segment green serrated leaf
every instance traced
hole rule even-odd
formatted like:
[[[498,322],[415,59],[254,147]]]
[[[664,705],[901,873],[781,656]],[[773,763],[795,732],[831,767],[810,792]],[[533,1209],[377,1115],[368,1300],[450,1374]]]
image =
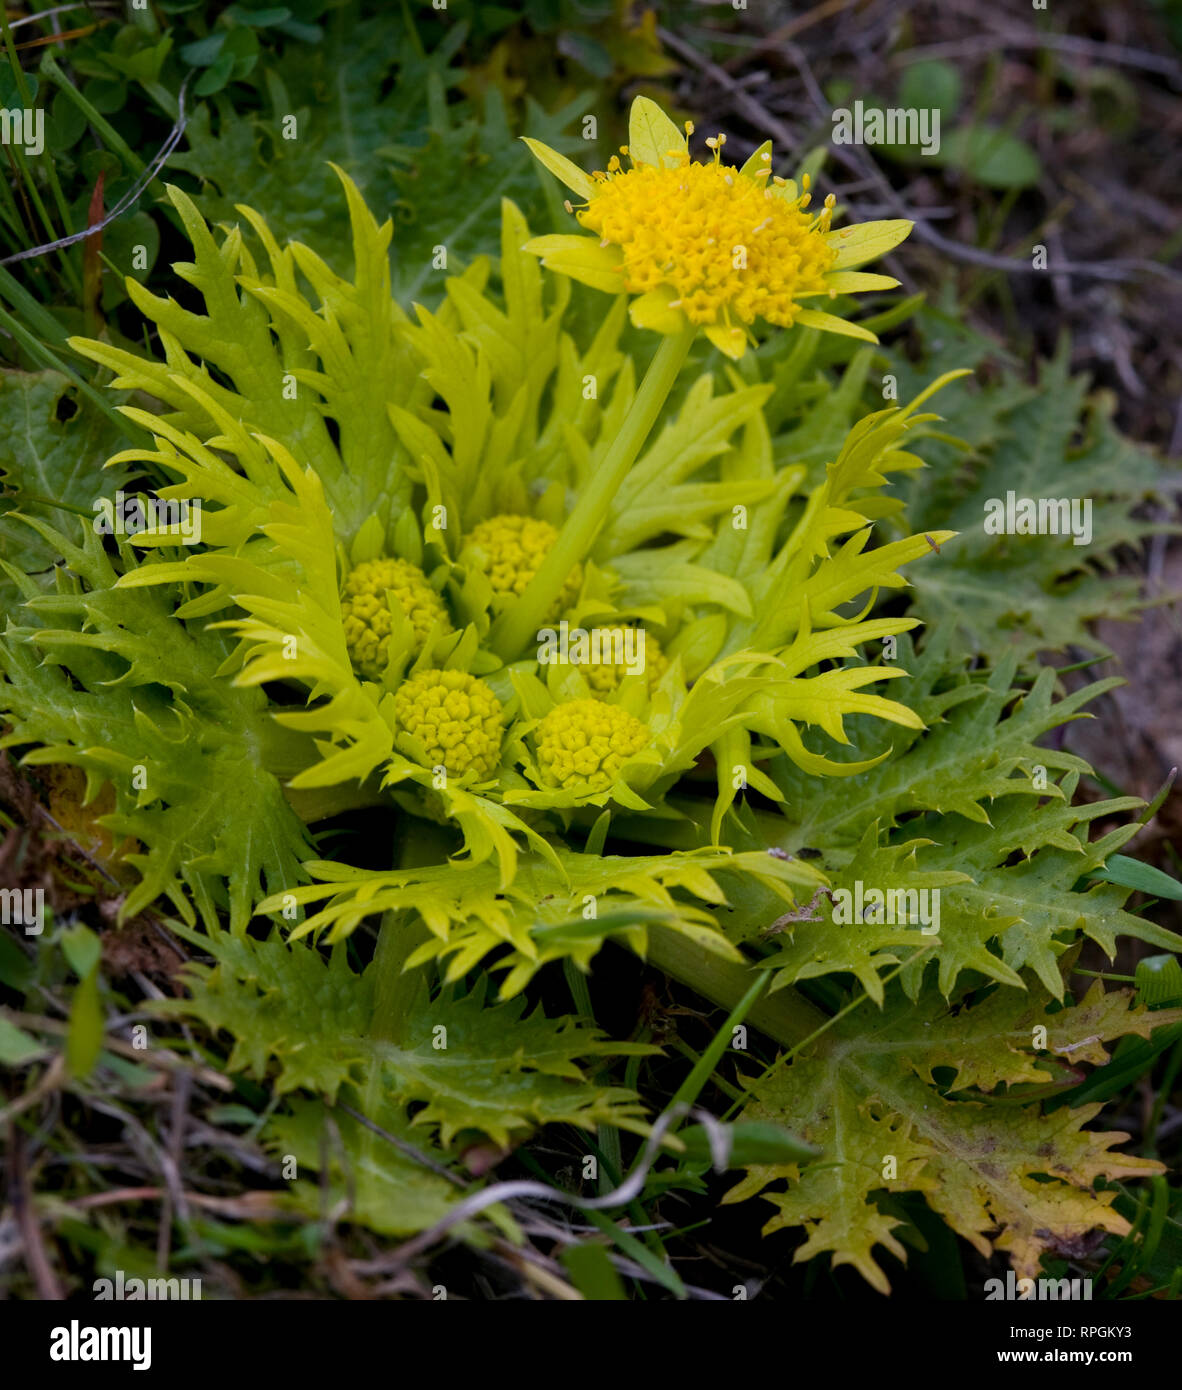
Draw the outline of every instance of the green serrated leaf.
[[[1109,401],[1089,397],[1085,379],[1070,377],[1067,352],[1063,352],[1042,367],[1037,389],[1009,375],[979,390],[948,393],[945,431],[968,442],[970,453],[941,442],[925,442],[921,449],[931,468],[908,485],[908,519],[917,530],[940,524],[960,533],[938,566],[923,566],[915,573],[916,614],[929,624],[953,620],[962,649],[986,655],[993,664],[1012,651],[1026,664],[1039,653],[1078,647],[1085,653],[1107,654],[1092,627],[1097,620],[1130,618],[1144,605],[1136,580],[1111,573],[1119,548],[1139,545],[1169,524],[1145,519],[1138,512],[1168,481],[1160,462],[1114,431]],[[1015,499],[1075,499],[1091,521],[1090,544],[1075,545],[1072,534],[992,535],[985,531],[986,508],[993,500],[1003,505],[1011,492]],[[953,327],[928,319],[931,337],[947,336],[951,351],[963,361],[966,345]],[[928,374],[895,362],[901,391]]]
[[[1112,1208],[1116,1190],[1093,1191],[1095,1177],[1128,1177],[1162,1171],[1156,1162],[1110,1151],[1127,1136],[1084,1131],[1099,1106],[1041,1114],[1037,1105],[1020,1107],[989,1098],[951,1099],[929,1082],[933,1068],[950,1065],[989,1085],[1014,1084],[1050,1071],[1037,1056],[1044,1041],[1061,1055],[1094,1062],[1106,1055],[1099,1041],[1152,1028],[1156,1023],[1125,994],[1104,996],[1099,984],[1082,1006],[1047,1013],[1051,997],[1031,979],[1030,992],[1001,989],[976,1008],[964,1003],[955,1011],[931,1004],[917,1011],[901,992],[893,989],[881,1014],[858,1011],[832,1025],[819,1040],[767,1079],[753,1082],[745,1116],[793,1125],[803,1138],[825,1150],[824,1162],[757,1167],[726,1197],[731,1202],[762,1194],[777,1210],[764,1232],[803,1227],[809,1237],[793,1256],[796,1263],[828,1251],[836,1265],[851,1264],[877,1291],[889,1293],[890,1283],[874,1251],[879,1245],[903,1262],[907,1254],[897,1235],[900,1219],[879,1209],[875,1195],[916,1192],[983,1256],[1006,1251],[1020,1277],[1037,1276],[1042,1255],[1097,1228],[1123,1235],[1130,1224]],[[987,1070],[974,1071],[974,1045]]]
[[[0,374],[0,476],[11,495],[0,501],[0,558],[19,564],[25,573],[35,573],[52,565],[61,557],[50,543],[8,514],[19,507],[23,514],[40,517],[56,525],[69,524],[71,511],[93,518],[94,499],[112,494],[127,483],[131,472],[125,465],[106,470],[103,465],[124,441],[108,420],[73,389],[67,379],[52,371],[33,373],[6,371]]]
[[[539,1010],[526,1016],[524,999],[487,1008],[484,985],[462,998],[446,991],[433,1001],[422,997],[412,1013],[400,1021],[398,1041],[375,1038],[370,1032],[376,966],[357,977],[339,947],[327,963],[313,946],[220,935],[211,941],[216,967],[192,967],[192,1001],[167,1005],[168,1011],[197,1015],[211,1028],[228,1030],[236,1041],[227,1067],[261,1077],[277,1062],[276,1091],[281,1095],[301,1088],[334,1099],[343,1085],[355,1084],[366,1094],[370,1078],[378,1078],[378,1092],[405,1106],[418,1106],[413,1124],[436,1133],[445,1147],[460,1130],[477,1130],[504,1147],[543,1123],[566,1123],[589,1129],[604,1123],[644,1131],[632,1092],[590,1083],[579,1064],[584,1059],[653,1049],[613,1043],[571,1019],[547,1020]]]
[[[427,1229],[442,1220],[464,1190],[411,1158],[387,1140],[375,1145],[373,1133],[340,1108],[335,1109],[307,1096],[292,1099],[285,1110],[271,1117],[263,1136],[268,1147],[290,1176],[289,1200],[293,1214],[319,1220],[326,1194],[345,1220],[360,1223],[381,1234],[403,1236]],[[422,1151],[425,1135],[412,1129],[403,1109],[388,1098],[370,1118],[386,1132]],[[447,1156],[436,1150],[428,1155],[437,1166],[445,1164]]]

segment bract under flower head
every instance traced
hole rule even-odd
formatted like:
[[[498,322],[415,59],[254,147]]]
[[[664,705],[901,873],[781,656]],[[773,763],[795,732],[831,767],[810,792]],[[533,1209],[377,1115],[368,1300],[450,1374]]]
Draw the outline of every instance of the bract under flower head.
[[[538,141],[526,141],[538,159],[587,201],[577,212],[578,221],[599,239],[568,235],[539,236],[525,245],[549,267],[602,290],[634,294],[631,314],[636,325],[671,335],[699,325],[713,344],[730,357],[740,358],[751,340],[751,326],[759,319],[783,327],[798,324],[875,341],[873,333],[832,315],[802,307],[801,300],[896,286],[898,282],[886,276],[853,273],[850,268],[886,253],[907,235],[912,224],[905,221],[871,223],[832,232],[832,194],[817,215],[806,213],[810,200],[806,176],[803,190],[772,175],[770,141],[739,168],[722,163],[723,135],[707,141],[714,153],[713,162],[694,163],[685,137],[653,102],[639,97],[632,107],[628,169],[613,155],[606,170],[590,176]]]

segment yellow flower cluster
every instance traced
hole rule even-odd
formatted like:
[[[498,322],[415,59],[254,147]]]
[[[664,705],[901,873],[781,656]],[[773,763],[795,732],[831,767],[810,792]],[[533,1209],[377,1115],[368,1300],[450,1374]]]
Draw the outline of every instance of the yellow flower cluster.
[[[728,308],[732,318],[751,325],[759,316],[779,326],[791,325],[798,311],[797,296],[824,291],[837,252],[827,244],[829,208],[816,218],[802,211],[808,195],[794,202],[721,162],[693,163],[686,154],[676,169],[640,163],[627,170],[597,176],[597,194],[577,216],[582,225],[623,250],[622,288],[639,294],[670,285],[676,296],[668,307],[680,308],[691,324],[714,324]]]
[[[553,784],[580,793],[606,791],[612,784],[625,762],[642,750],[649,741],[650,731],[646,726],[622,708],[592,698],[558,704],[542,719],[536,733],[537,758],[542,774]]]
[[[421,570],[406,560],[398,558],[382,558],[358,564],[347,576],[342,595],[342,615],[347,648],[354,667],[370,679],[379,680],[384,670],[393,622],[386,598],[387,591],[392,592],[412,627],[416,650],[420,650],[434,623],[439,622],[442,632],[452,632],[452,626],[444,603]]]
[[[521,596],[557,538],[559,532],[547,521],[520,515],[504,514],[492,517],[476,525],[469,536],[469,546],[495,593]],[[582,566],[572,567],[554,611],[559,612],[577,598],[582,581]]]
[[[770,142],[765,142],[740,168],[722,163],[725,134],[707,140],[714,162],[694,163],[689,156],[690,123],[683,134],[655,102],[637,96],[630,112],[628,145],[620,149],[633,165],[626,170],[617,154],[592,176],[543,143],[524,137],[534,156],[579,198],[577,217],[585,234],[551,234],[532,238],[523,249],[541,257],[543,265],[603,292],[632,295],[629,311],[634,325],[679,341],[682,355],[699,331],[721,353],[737,361],[754,342],[757,319],[781,326],[795,325],[877,342],[871,329],[799,303],[898,287],[895,279],[854,270],[888,253],[906,237],[913,224],[901,219],[866,223],[830,230],[836,196],[829,194],[817,215],[805,213],[811,200],[808,173],[801,174],[801,187],[773,174]],[[577,205],[568,200],[564,206],[573,214]]]
[[[427,767],[443,766],[450,777],[459,777],[473,769],[481,782],[490,779],[499,767],[502,732],[502,706],[488,685],[470,674],[455,670],[424,670],[404,682],[394,694],[394,712],[399,727],[422,743]]]
[[[628,669],[626,663],[581,663],[579,668],[592,692],[599,696],[610,695],[618,689]],[[644,671],[648,679],[648,687],[650,692],[668,669],[669,663],[656,638],[646,631],[644,635]],[[622,645],[623,628],[614,628],[603,631],[604,641],[610,640],[613,648],[619,649]]]

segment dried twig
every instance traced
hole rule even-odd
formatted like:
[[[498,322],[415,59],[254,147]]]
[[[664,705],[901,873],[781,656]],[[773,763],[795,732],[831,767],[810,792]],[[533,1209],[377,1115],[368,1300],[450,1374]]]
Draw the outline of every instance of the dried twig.
[[[235,1089],[233,1081],[223,1074],[180,1057],[164,1048],[138,1049],[126,1042],[107,1036],[103,1042],[103,1048],[131,1060],[165,1071],[191,1073],[196,1080],[223,1092],[231,1092]],[[17,1025],[32,1030],[64,1036],[68,1029],[67,1022],[37,1015],[6,1009],[4,1016]]]
[[[178,117],[170,133],[152,161],[129,191],[110,212],[98,221],[79,232],[11,255],[0,261],[0,268],[71,246],[99,233],[128,210],[151,184],[180,141],[187,123],[185,97],[189,79],[185,79],[178,94]]]
[[[388,1142],[400,1152],[422,1166],[454,1184],[463,1187],[468,1185],[463,1179],[443,1165],[438,1163],[413,1145],[388,1132],[363,1114],[347,1104],[338,1101],[338,1108],[374,1133]]]
[[[598,1198],[586,1199],[536,1181],[516,1180],[495,1183],[460,1202],[433,1226],[399,1247],[399,1254],[405,1263],[425,1252],[453,1227],[472,1218],[490,1206],[524,1198],[563,1203],[581,1210],[603,1210],[626,1205],[639,1195],[650,1167],[655,1160],[665,1131],[688,1111],[687,1105],[679,1104],[668,1108],[655,1122],[644,1149],[633,1171],[617,1188]]]
[[[11,1124],[8,1129],[8,1145],[11,1156],[11,1189],[14,1214],[21,1233],[27,1263],[42,1300],[62,1301],[64,1293],[52,1267],[40,1227],[27,1170],[25,1151],[25,1137],[17,1126]]]
[[[1007,27],[995,29],[992,33],[962,40],[918,46],[898,55],[898,61],[905,64],[933,59],[992,54],[1004,48],[1050,50],[1157,73],[1182,83],[1182,65],[1177,60],[1124,46],[1075,36],[1027,32]]]

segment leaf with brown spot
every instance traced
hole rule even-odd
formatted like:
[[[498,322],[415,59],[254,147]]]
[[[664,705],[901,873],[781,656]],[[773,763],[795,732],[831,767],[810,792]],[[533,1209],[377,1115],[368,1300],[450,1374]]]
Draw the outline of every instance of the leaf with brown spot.
[[[1069,1059],[1073,1067],[1083,1062],[1094,1066],[1106,1064],[1109,1056],[1102,1044],[1130,1034],[1148,1038],[1155,1028],[1182,1021],[1182,1008],[1152,1012],[1135,1004],[1133,990],[1106,991],[1097,979],[1082,1002],[1059,1014],[1046,1015],[1044,993],[998,989],[972,1009],[953,1014],[940,999],[931,999],[916,1009],[916,1021],[923,1030],[924,1051],[921,1075],[931,1082],[933,1067],[950,1067],[956,1074],[947,1089],[960,1092],[970,1087],[992,1093],[999,1085],[1026,1082],[1043,1084],[1062,1075],[1057,1059]],[[1035,1049],[1034,1030],[1040,1026],[1046,1028],[1046,1048]]]
[[[798,1262],[829,1250],[835,1264],[852,1263],[879,1292],[889,1293],[889,1282],[873,1251],[881,1244],[902,1261],[906,1253],[895,1232],[901,1221],[879,1210],[874,1195],[915,1191],[984,1256],[1006,1250],[1018,1276],[1038,1276],[1042,1254],[1085,1247],[1097,1230],[1125,1235],[1130,1225],[1113,1207],[1115,1191],[1094,1192],[1095,1178],[1131,1178],[1165,1171],[1158,1162],[1111,1150],[1129,1136],[1084,1129],[1102,1107],[1094,1105],[1045,1113],[1040,1105],[1020,1106],[985,1093],[968,1099],[941,1091],[931,1080],[934,1067],[955,1067],[957,1089],[976,1083],[989,1089],[1047,1079],[1030,1039],[1033,1026],[1043,1025],[1060,1047],[1093,1037],[1147,1032],[1176,1018],[1130,1006],[1127,991],[1104,995],[1098,982],[1082,1004],[1049,1014],[1052,996],[1028,975],[1029,992],[1001,988],[978,1005],[950,1013],[941,1000],[919,1010],[894,986],[879,1014],[865,1007],[837,1022],[789,1064],[748,1086],[752,1097],[742,1117],[782,1123],[824,1152],[809,1165],[753,1168],[725,1200],[734,1201],[761,1194],[778,1209],[764,1231],[801,1226],[809,1237],[794,1257]],[[1100,1044],[1090,1042],[1075,1058],[1099,1063],[1108,1059]]]

